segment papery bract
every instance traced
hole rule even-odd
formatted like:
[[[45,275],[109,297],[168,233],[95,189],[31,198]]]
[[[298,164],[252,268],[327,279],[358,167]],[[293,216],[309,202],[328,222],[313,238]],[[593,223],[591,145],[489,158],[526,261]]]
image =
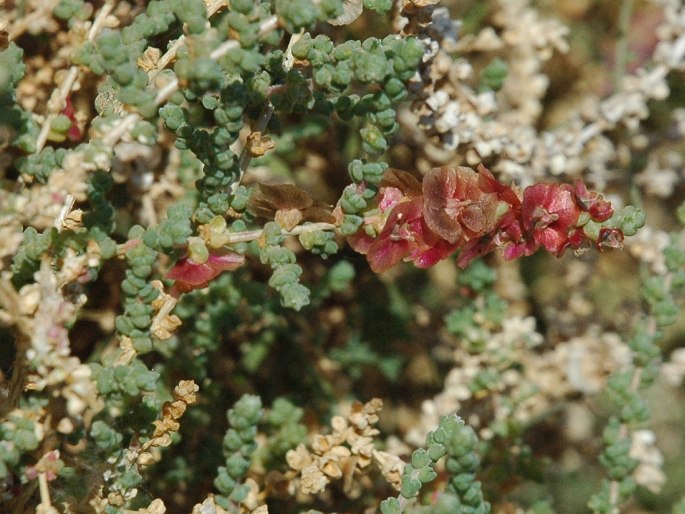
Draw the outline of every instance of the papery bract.
[[[498,201],[497,196],[494,192],[484,192],[479,182],[479,177],[471,168],[461,167],[442,167],[431,169],[424,178],[423,184],[425,221],[429,228],[443,239],[451,243],[455,243],[479,237],[491,231],[495,227]]]
[[[170,293],[176,296],[197,289],[205,288],[212,280],[225,271],[234,270],[243,265],[245,260],[244,256],[234,253],[229,253],[222,255],[218,255],[210,254],[208,260],[204,263],[198,263],[186,256],[180,258],[164,277],[167,279],[176,281]]]

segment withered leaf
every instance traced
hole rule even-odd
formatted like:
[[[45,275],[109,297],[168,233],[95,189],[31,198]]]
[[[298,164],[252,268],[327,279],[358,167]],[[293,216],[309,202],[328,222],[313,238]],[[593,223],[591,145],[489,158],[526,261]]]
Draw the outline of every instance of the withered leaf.
[[[291,184],[270,185],[266,184],[258,184],[251,196],[247,208],[249,213],[255,216],[274,219],[278,211],[289,211],[296,210],[301,213],[303,221],[335,223],[335,219],[331,213],[332,207],[314,199],[309,193]]]
[[[387,168],[380,183],[380,187],[393,187],[399,189],[408,197],[419,197],[422,193],[422,186],[420,181],[408,172],[393,168]]]
[[[256,131],[249,134],[247,140],[247,144],[249,152],[252,157],[258,157],[262,156],[269,150],[275,147],[275,143],[268,137],[263,135],[261,132]]]

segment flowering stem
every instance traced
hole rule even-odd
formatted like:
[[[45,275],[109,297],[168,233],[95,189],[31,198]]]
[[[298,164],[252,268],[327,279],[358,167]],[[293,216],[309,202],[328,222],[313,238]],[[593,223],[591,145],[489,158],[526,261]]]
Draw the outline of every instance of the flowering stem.
[[[324,230],[333,230],[337,228],[336,224],[321,222],[317,223],[311,223],[303,225],[299,225],[288,231],[283,231],[283,234],[288,235],[297,235]],[[227,237],[227,244],[232,244],[257,240],[263,235],[264,231],[262,228],[258,230],[248,231],[229,234]]]

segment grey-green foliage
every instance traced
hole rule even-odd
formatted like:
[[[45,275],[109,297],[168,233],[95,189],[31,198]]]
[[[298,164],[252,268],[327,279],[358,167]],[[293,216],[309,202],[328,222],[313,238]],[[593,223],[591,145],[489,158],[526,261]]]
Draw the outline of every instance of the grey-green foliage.
[[[112,185],[112,180],[109,175],[99,171],[92,174],[89,181],[87,190],[89,202],[92,208],[83,215],[84,228],[79,228],[72,230],[59,232],[56,228],[50,227],[39,233],[32,227],[27,227],[21,244],[12,261],[13,282],[18,288],[33,279],[33,274],[38,270],[41,260],[48,255],[55,255],[60,256],[68,248],[83,252],[89,240],[95,241],[100,248],[103,259],[112,258],[116,252],[116,243],[110,236],[114,228],[113,218],[114,211],[107,197],[109,191]],[[94,280],[97,276],[99,265],[88,269],[89,279]],[[33,155],[47,154],[48,152]]]
[[[22,454],[35,450],[38,446],[40,441],[37,436],[37,430],[34,422],[30,418],[17,414],[10,414],[4,422],[0,426],[0,478],[4,479],[8,476],[9,470],[18,464],[21,458]]]
[[[333,265],[328,271],[326,275],[326,283],[328,288],[333,292],[340,292],[346,289],[350,284],[354,278],[356,273],[350,261],[342,260]]]
[[[214,481],[214,485],[223,496],[217,499],[226,508],[229,502],[242,502],[249,492],[249,487],[241,483],[250,466],[252,457],[257,447],[256,439],[257,427],[264,414],[260,397],[255,395],[243,395],[228,412],[227,416],[230,427],[225,434],[223,442],[223,451],[225,459],[225,465],[219,467],[217,477]]]
[[[401,356],[393,354],[387,355],[380,354],[373,350],[369,344],[363,341],[356,335],[351,337],[344,346],[336,347],[331,350],[328,355],[331,360],[339,363],[351,379],[356,380],[360,380],[365,367],[377,369],[388,379],[394,381],[399,377],[404,360]]]
[[[486,514],[490,512],[490,505],[483,498],[480,482],[475,477],[481,461],[475,451],[479,440],[472,428],[468,426],[455,414],[441,418],[438,428],[428,434],[425,447],[414,450],[411,461],[405,468],[402,478],[400,496],[396,498],[389,498],[381,503],[381,514],[399,514],[405,511],[409,505],[408,501],[416,497],[424,484],[435,479],[437,475],[433,468],[438,460],[446,456],[445,468],[449,474],[448,484],[444,492],[437,497],[435,504],[423,508],[419,508],[417,512],[443,513],[456,512],[467,514]]]
[[[277,465],[282,463],[287,451],[296,447],[299,443],[304,443],[307,433],[307,428],[302,422],[304,413],[302,408],[296,406],[285,398],[277,398],[273,403],[272,408],[268,412],[264,419],[271,431],[261,459]]]
[[[321,256],[323,259],[327,259],[331,255],[336,253],[338,249],[337,244],[334,239],[335,235],[334,231],[326,231],[321,230],[317,231],[305,232],[299,236],[299,241],[304,249],[312,252],[313,254]]]
[[[445,465],[446,470],[449,474],[449,481],[446,490],[446,494],[452,494],[460,499],[461,511],[465,514],[487,514],[490,510],[490,504],[484,500],[481,488],[481,483],[475,478],[480,464],[480,459],[476,452],[478,438],[473,429],[465,424],[456,416],[448,416],[437,430],[428,436],[428,439],[444,445],[448,456]]]
[[[336,44],[327,36],[306,34],[292,47],[293,55],[302,62],[293,67],[286,67],[280,43],[283,33],[279,28],[261,32],[262,24],[276,13],[287,32],[296,33],[302,28],[311,30],[316,22],[336,17],[344,10],[342,0],[270,2],[234,2],[215,19],[216,30],[206,28],[206,7],[201,0],[154,1],[128,26],[120,30],[105,29],[92,43],[86,43],[74,59],[108,78],[100,90],[98,111],[106,117],[117,117],[126,104],[134,107],[144,117],[152,118],[158,113],[168,129],[174,132],[178,149],[192,151],[202,164],[194,211],[163,221],[158,227],[148,229],[142,237],[147,247],[167,253],[185,244],[193,229],[192,223],[208,223],[215,215],[224,215],[231,208],[242,212],[245,195],[231,194],[241,176],[240,161],[233,147],[246,120],[258,118],[269,101],[275,109],[274,119],[293,113],[305,113],[330,123],[335,113],[344,121],[357,117],[364,120],[359,132],[364,153],[376,159],[388,148],[389,139],[397,130],[395,105],[408,95],[404,83],[416,72],[424,50],[417,38],[392,36]],[[177,50],[173,71],[162,72],[166,80],[177,77],[182,87],[163,105],[157,107],[147,74],[136,63],[152,39],[172,29],[176,23],[184,23],[190,42]],[[269,283],[280,293],[282,305],[298,310],[309,303],[309,290],[298,281],[302,269],[295,263],[294,254],[278,240],[261,249],[260,258],[275,270]],[[358,214],[375,194],[386,163],[357,160],[350,165],[351,176],[357,184],[345,189],[341,203],[344,214],[341,229],[346,235],[356,231],[364,219]],[[116,321],[119,332],[132,337],[139,352],[151,349],[147,332],[150,303],[138,295],[147,278],[128,271],[127,295],[138,296],[138,300],[127,299],[127,312]],[[301,245],[324,258],[338,251],[331,232],[302,233]],[[62,157],[48,149],[26,161],[25,171],[43,179]],[[211,52],[226,41],[228,33],[238,44],[216,57]],[[389,7],[388,2],[368,2],[367,8],[384,13]],[[60,12],[75,11],[78,2],[61,1]],[[143,249],[137,249],[138,271],[143,270]],[[364,94],[351,94],[351,87]]]
[[[23,235],[22,244],[13,258],[11,270],[13,274],[12,281],[16,287],[20,287],[33,278],[34,273],[38,270],[42,256],[57,242],[59,235],[56,229],[52,227],[45,229],[43,233],[39,233],[32,227],[27,227]]]
[[[152,350],[152,338],[150,331],[154,309],[151,304],[159,294],[159,290],[152,286],[150,279],[158,253],[143,242],[144,229],[139,226],[134,226],[129,232],[129,240],[134,241],[138,240],[137,244],[128,249],[126,253],[126,259],[129,267],[126,271],[126,276],[121,287],[125,295],[124,304],[124,313],[116,318],[115,323],[118,333],[130,337],[134,348],[139,353],[146,353]]]
[[[114,365],[108,362],[103,365],[95,363],[91,364],[92,373],[97,385],[98,392],[103,395],[112,397],[119,400],[124,400],[138,397],[141,392],[151,392],[155,390],[159,377],[159,373],[148,369],[146,365],[138,359],[134,359],[129,365]]]
[[[665,251],[667,269],[665,274],[653,274],[643,270],[641,278],[642,286],[641,290],[642,296],[648,307],[647,314],[636,322],[628,345],[632,352],[632,365],[616,371],[608,378],[607,393],[618,409],[617,415],[611,416],[603,433],[603,450],[599,459],[609,477],[603,481],[600,490],[590,498],[588,505],[594,512],[607,513],[615,512],[617,506],[626,501],[635,492],[636,484],[631,474],[638,462],[629,455],[632,439],[630,430],[643,425],[650,419],[650,412],[641,391],[652,384],[659,374],[662,355],[658,342],[663,337],[662,328],[674,324],[681,309],[678,301],[685,285],[685,250],[682,245],[682,232],[671,233],[671,243]],[[644,212],[631,206],[627,206],[613,216],[610,221],[616,226],[620,226],[626,235],[633,235],[645,222]]]
[[[364,8],[372,10],[377,12],[381,14],[389,12],[392,6],[392,0],[363,0]]]
[[[486,88],[497,91],[502,87],[506,78],[508,71],[506,62],[496,56],[482,71],[480,77],[481,84]]]
[[[40,151],[18,159],[17,158],[16,165],[20,172],[33,177],[40,183],[46,183],[52,171],[62,166],[63,159],[67,153],[65,149],[61,148],[56,149],[48,145]]]
[[[349,120],[356,115],[366,120],[359,132],[364,152],[371,156],[381,156],[390,144],[388,140],[398,129],[394,105],[406,97],[405,83],[417,70],[423,51],[423,45],[414,38],[399,38],[391,35],[383,39],[369,38],[364,41],[347,41],[336,46],[327,36],[319,35],[313,38],[307,33],[291,47],[294,57],[310,63],[312,80],[317,88],[312,96],[303,96],[304,89],[296,84],[304,80],[304,73],[299,70],[290,70],[288,87],[281,93],[273,95],[274,106],[295,111],[311,109],[328,116],[334,110],[342,120]],[[365,86],[372,85],[381,86],[382,90],[362,95],[349,94],[349,89],[354,83]]]
[[[271,265],[273,272],[268,284],[279,292],[281,299],[281,304],[285,307],[291,308],[298,311],[310,303],[310,290],[298,281],[303,269],[295,261],[295,254],[290,250],[282,246],[284,239],[280,226],[274,222],[269,222],[264,227],[265,246],[260,250],[260,259],[262,263]]]
[[[34,152],[36,148],[35,141],[39,130],[30,112],[23,110],[16,101],[15,89],[18,83],[24,77],[25,66],[22,60],[23,50],[12,41],[8,46],[0,52],[0,129],[5,129],[0,132],[0,145],[11,144],[25,152]]]

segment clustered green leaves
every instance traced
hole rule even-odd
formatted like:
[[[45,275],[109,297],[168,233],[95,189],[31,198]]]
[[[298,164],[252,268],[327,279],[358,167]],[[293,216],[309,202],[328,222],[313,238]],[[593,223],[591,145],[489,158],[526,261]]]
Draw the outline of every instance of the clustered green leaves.
[[[299,282],[299,278],[302,273],[302,269],[296,262],[296,256],[292,251],[282,246],[284,239],[281,228],[276,222],[269,222],[264,227],[264,237],[265,245],[260,251],[260,259],[263,264],[269,264],[274,271],[269,281],[269,285],[278,291],[281,297],[281,302],[284,307],[291,308],[298,311],[309,303],[310,290]]]
[[[25,152],[33,152],[36,148],[35,142],[39,129],[30,112],[26,111],[20,107],[16,101],[16,86],[25,74],[25,66],[22,60],[23,50],[14,42],[10,42],[8,46],[0,52],[0,111],[2,115],[0,119],[0,128],[4,129],[0,143],[9,144]]]
[[[224,508],[228,508],[230,502],[240,503],[246,498],[250,488],[241,482],[250,466],[252,457],[257,447],[256,441],[257,427],[263,416],[262,402],[258,395],[243,395],[228,412],[227,416],[230,427],[224,436],[223,445],[223,451],[225,459],[225,465],[218,468],[218,475],[214,482],[215,486],[223,496],[218,498],[219,503],[223,504]]]
[[[40,440],[37,435],[39,429],[30,418],[23,416],[21,412],[16,412],[9,415],[7,419],[0,426],[0,479],[6,479],[13,468],[18,464],[23,453],[29,452],[34,450],[38,447]]]
[[[434,504],[428,507],[428,513],[443,514],[458,512],[466,514],[488,514],[491,506],[484,500],[480,483],[475,477],[481,460],[475,452],[479,440],[472,428],[468,426],[455,414],[441,418],[438,428],[428,434],[425,447],[412,452],[411,463],[406,466],[402,477],[400,497],[384,500],[381,504],[381,514],[399,514],[405,511],[407,501],[417,497],[423,485],[434,480],[438,476],[433,467],[443,456],[447,456],[445,467],[450,474],[449,482]]]
[[[334,112],[346,122],[356,116],[364,119],[364,125],[359,131],[364,152],[373,157],[378,157],[387,150],[388,140],[398,129],[394,106],[406,97],[407,93],[404,83],[415,73],[423,53],[423,46],[417,39],[389,36],[383,39],[371,38],[362,41],[348,41],[336,46],[326,35],[319,35],[313,38],[307,33],[292,46],[293,57],[310,64],[312,80],[317,87],[310,98],[299,98],[307,102],[301,107],[307,107],[327,116]],[[288,87],[282,95],[273,94],[274,105],[298,105],[297,98],[292,98],[298,88]],[[382,90],[361,95],[348,93],[361,86],[379,86]],[[291,72],[301,77],[303,72],[296,69]]]
[[[130,267],[126,271],[126,277],[122,283],[122,290],[126,296],[124,302],[124,314],[118,316],[115,323],[118,333],[130,337],[134,348],[140,354],[146,353],[152,350],[152,340],[150,329],[152,322],[153,308],[151,304],[159,295],[159,290],[153,287],[150,282],[157,253],[141,241],[145,230],[139,226],[134,226],[129,232],[129,240],[136,241],[135,245],[126,251],[126,258]]]
[[[277,398],[263,419],[269,430],[268,441],[266,445],[258,451],[258,459],[271,468],[275,467],[284,462],[286,453],[306,440],[307,428],[302,422],[304,411],[285,398]]]

